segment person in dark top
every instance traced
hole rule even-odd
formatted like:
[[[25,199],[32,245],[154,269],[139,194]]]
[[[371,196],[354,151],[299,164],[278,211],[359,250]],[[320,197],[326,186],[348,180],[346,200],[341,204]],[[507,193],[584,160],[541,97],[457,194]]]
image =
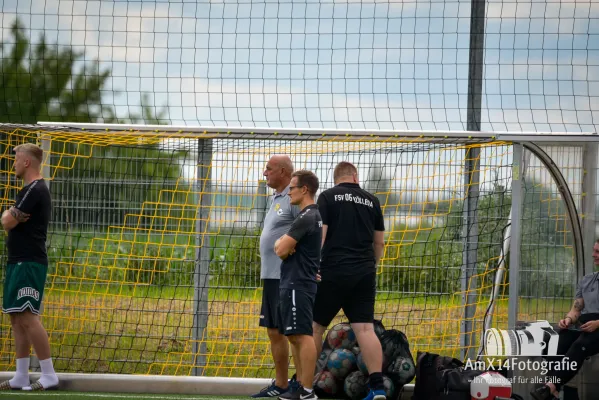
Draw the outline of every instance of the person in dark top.
[[[41,148],[31,143],[15,146],[15,160],[14,164],[16,177],[24,180],[24,187],[17,193],[15,204],[3,212],[1,219],[2,225],[8,236],[7,241],[8,258],[3,296],[3,312],[9,314],[16,348],[16,373],[13,379],[0,383],[0,390],[20,389],[29,391],[54,389],[58,387],[58,378],[53,367],[48,336],[39,318],[48,266],[46,247],[47,231],[51,214],[51,199],[48,187],[41,174],[43,152]],[[29,376],[30,349],[33,344],[42,372],[40,380],[30,385]]]
[[[577,374],[585,359],[599,353],[599,272],[594,272],[583,277],[579,283],[572,308],[558,324],[559,336],[557,350],[557,356],[550,356],[546,358],[550,365],[556,365],[563,360],[568,360],[565,367],[549,371],[545,379],[546,383],[540,384],[531,392],[531,396],[537,400],[558,399],[560,390],[564,388],[564,398],[578,398],[577,390],[569,387],[567,394],[565,385]],[[595,266],[599,266],[599,240],[596,240],[593,249],[593,258]]]
[[[287,336],[291,345],[295,347],[294,358],[299,386],[279,396],[281,400],[295,399],[310,400],[318,399],[313,390],[313,383],[317,354],[312,335],[313,308],[317,289],[316,279],[320,263],[322,236],[322,220],[314,198],[319,186],[318,178],[311,172],[303,170],[293,173],[289,189],[290,204],[298,205],[301,211],[294,221],[288,232],[275,242],[275,253],[282,259],[280,279],[279,310],[279,328],[281,333]]]
[[[335,167],[334,176],[335,186],[322,192],[317,201],[323,222],[323,244],[320,270],[321,280],[315,302],[313,332],[318,355],[322,351],[323,334],[338,312],[342,309],[349,321],[355,334],[369,373],[369,384],[370,390],[365,400],[382,400],[386,399],[383,383],[382,368],[383,358],[381,344],[374,331],[374,311],[376,288],[376,267],[382,257],[384,249],[384,221],[379,201],[376,197],[359,186],[357,170],[350,162],[341,162]]]

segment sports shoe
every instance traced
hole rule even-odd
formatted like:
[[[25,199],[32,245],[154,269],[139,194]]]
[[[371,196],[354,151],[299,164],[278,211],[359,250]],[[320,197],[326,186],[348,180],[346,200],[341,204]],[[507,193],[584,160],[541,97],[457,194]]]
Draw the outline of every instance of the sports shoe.
[[[542,384],[543,385],[539,386],[534,390],[530,392],[531,396],[536,400],[551,400],[556,399],[551,392],[551,390],[549,386]]]
[[[371,389],[368,394],[363,400],[386,400],[386,394],[384,390],[375,390]]]
[[[289,381],[289,385],[288,390],[291,391],[298,390],[301,385],[300,384],[297,380],[297,377],[295,373]]]
[[[291,390],[283,394],[284,395],[279,396],[279,400],[318,400],[318,398],[314,391],[310,392],[306,391],[300,384],[299,388],[295,390]]]
[[[315,393],[314,389],[312,389],[312,392],[308,393],[302,386],[300,394],[300,400],[318,400],[318,398],[316,394]]]
[[[0,383],[0,391],[15,390],[19,390],[22,388],[13,388],[10,384],[9,380],[7,380]]]
[[[26,391],[43,391],[54,390],[58,390],[58,384],[52,386],[46,387],[44,387],[42,383],[39,380],[28,386],[23,387],[21,390]]]
[[[273,380],[270,386],[268,386],[264,388],[258,393],[251,396],[249,397],[254,398],[263,398],[276,397],[281,395],[284,393],[288,392],[290,388],[286,388],[284,389],[279,387],[275,385],[275,380]]]

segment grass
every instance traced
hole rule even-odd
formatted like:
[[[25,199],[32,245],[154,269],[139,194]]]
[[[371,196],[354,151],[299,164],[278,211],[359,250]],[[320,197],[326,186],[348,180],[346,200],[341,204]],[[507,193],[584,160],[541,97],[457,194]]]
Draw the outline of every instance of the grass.
[[[49,276],[44,303],[44,322],[49,334],[57,371],[66,372],[167,375],[193,375],[195,366],[201,367],[200,374],[204,376],[239,377],[272,377],[273,368],[266,331],[258,326],[260,310],[261,291],[256,289],[257,266],[255,242],[247,243],[230,235],[211,237],[210,272],[215,276],[200,308],[194,300],[193,279],[195,252],[189,235],[170,236],[138,233],[109,234],[92,239],[75,232],[66,235],[53,235],[51,248],[59,259],[72,261],[55,265]],[[398,278],[386,291],[380,293],[377,302],[376,315],[386,327],[399,329],[408,335],[414,357],[418,351],[427,351],[459,357],[461,321],[465,318],[460,292],[452,296],[403,294],[404,283],[412,281]],[[520,307],[520,318],[526,320],[544,318],[555,322],[570,306],[570,301],[524,300]],[[14,370],[13,346],[7,317],[3,315],[0,326],[0,369]],[[507,326],[507,302],[503,300],[496,304],[493,321],[499,326]],[[207,323],[201,337],[195,341],[194,316],[207,316]],[[487,305],[486,301],[476,304],[475,321],[482,321]],[[431,282],[447,282],[436,275],[417,279],[418,284],[429,286]],[[427,251],[424,247],[415,245],[409,258],[414,261]],[[488,281],[493,275],[488,274],[478,281],[489,289]],[[481,337],[482,323],[475,325],[476,341]],[[142,258],[122,264],[117,257]],[[77,263],[73,261],[73,256],[84,257]],[[488,295],[478,294],[477,299],[486,299]],[[403,260],[398,253],[396,262]],[[415,273],[422,273],[414,266]],[[343,321],[341,316],[334,323]]]
[[[65,372],[170,375],[192,375],[196,352],[203,356],[205,364],[201,372],[202,376],[243,377],[272,377],[272,360],[265,330],[259,327],[260,292],[256,290],[213,290],[208,295],[208,325],[202,341],[193,341],[193,302],[189,295],[178,290],[145,287],[134,294],[88,293],[56,288],[49,290],[44,317],[44,323],[49,333],[57,370]],[[387,328],[397,328],[407,334],[415,357],[417,351],[430,351],[459,357],[460,337],[460,322],[464,318],[459,296],[441,300],[437,298],[387,299],[381,294],[377,303],[377,314]],[[551,320],[557,320],[569,306],[568,302],[554,303],[555,310],[547,308],[548,304],[536,300],[523,302],[521,319],[536,319],[536,312]],[[4,316],[2,351],[0,355],[6,371],[14,369],[11,340],[8,340],[8,321]],[[505,326],[507,322],[507,301],[497,303],[494,321]],[[479,304],[476,319],[482,319],[487,304]]]

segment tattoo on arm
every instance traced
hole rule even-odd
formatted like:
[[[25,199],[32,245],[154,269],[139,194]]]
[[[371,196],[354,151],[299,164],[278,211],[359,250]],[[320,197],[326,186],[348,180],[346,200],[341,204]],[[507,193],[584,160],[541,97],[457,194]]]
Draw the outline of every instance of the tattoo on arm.
[[[10,207],[9,211],[11,214],[17,221],[22,222],[26,221],[29,216],[29,215],[25,213],[14,207]]]
[[[582,299],[576,299],[573,306],[574,309],[579,312],[584,308],[584,300]]]

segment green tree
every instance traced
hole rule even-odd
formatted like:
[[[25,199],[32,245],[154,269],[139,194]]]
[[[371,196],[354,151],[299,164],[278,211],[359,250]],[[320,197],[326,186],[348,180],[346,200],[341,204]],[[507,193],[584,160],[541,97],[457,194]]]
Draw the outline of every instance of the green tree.
[[[20,124],[33,124],[39,121],[76,122],[141,122],[158,124],[165,120],[166,108],[154,113],[146,95],[142,97],[141,113],[131,113],[128,118],[117,118],[114,107],[102,103],[102,90],[111,75],[110,68],[101,68],[97,60],[89,62],[85,61],[85,53],[76,51],[68,46],[60,47],[56,44],[49,44],[43,34],[37,44],[32,44],[22,23],[17,18],[10,28],[11,37],[5,42],[0,42],[0,66],[2,73],[0,80],[0,122]]]
[[[132,142],[116,145],[102,145],[104,138],[92,145],[58,139],[52,141],[53,158],[50,162],[53,179],[51,186],[54,203],[54,234],[50,238],[50,254],[55,256],[54,261],[60,261],[62,257],[71,257],[75,249],[86,249],[89,237],[81,232],[92,232],[96,237],[109,226],[151,227],[187,231],[193,227],[193,208],[194,196],[180,179],[182,175],[182,159],[189,154],[172,146]],[[111,69],[102,67],[97,60],[88,62],[84,52],[49,42],[43,34],[35,43],[18,18],[10,27],[10,36],[0,44],[0,122],[12,124],[34,124],[41,121],[163,124],[168,116],[166,106],[155,111],[147,94],[143,94],[140,108],[124,117],[119,117],[113,105],[104,103],[102,94],[112,73]],[[124,252],[132,255],[155,255],[156,259],[171,258],[178,249],[162,250],[155,237],[136,238],[141,243],[136,248],[104,250],[115,254]],[[13,147],[22,137],[17,134],[6,136],[0,140],[3,146]],[[2,171],[11,171],[10,159],[2,158]],[[161,270],[163,266],[145,266],[141,268]],[[136,223],[130,215],[140,214]],[[4,154],[10,149],[2,148]]]

